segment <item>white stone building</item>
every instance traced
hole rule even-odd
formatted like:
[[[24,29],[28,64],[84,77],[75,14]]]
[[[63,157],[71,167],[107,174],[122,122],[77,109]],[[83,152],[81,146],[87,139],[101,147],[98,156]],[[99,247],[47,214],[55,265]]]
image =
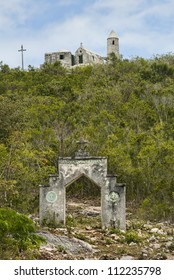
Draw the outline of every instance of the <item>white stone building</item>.
[[[63,66],[67,68],[69,68],[75,66],[86,65],[97,64],[101,64],[105,62],[106,58],[106,57],[102,57],[102,56],[84,48],[82,42],[80,46],[73,55],[70,51],[66,50],[60,50],[56,52],[48,53],[45,54],[45,62],[48,63],[55,63],[56,61],[60,61]],[[119,39],[114,31],[111,31],[107,39],[107,58],[112,53],[119,57]]]

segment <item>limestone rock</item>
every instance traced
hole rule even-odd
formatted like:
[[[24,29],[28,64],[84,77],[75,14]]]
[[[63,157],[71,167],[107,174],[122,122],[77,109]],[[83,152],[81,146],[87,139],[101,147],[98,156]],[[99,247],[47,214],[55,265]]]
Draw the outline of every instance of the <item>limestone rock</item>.
[[[160,249],[161,247],[161,245],[157,243],[155,243],[154,245],[153,243],[153,248],[156,249]]]
[[[160,229],[156,228],[152,228],[150,231],[150,233],[158,233],[158,230]]]
[[[134,257],[129,255],[124,255],[126,256],[123,256],[119,259],[122,260],[134,260]]]
[[[137,245],[137,243],[133,242],[132,242],[128,245],[132,247],[138,246]]]
[[[170,248],[172,244],[171,240],[170,242],[169,240],[165,245],[166,248]]]
[[[86,242],[83,241],[73,237],[74,238],[70,238],[66,236],[57,236],[52,234],[48,232],[39,232],[38,235],[43,237],[46,239],[47,243],[47,244],[41,247],[41,249],[43,248],[49,250],[50,252],[51,248],[53,250],[57,248],[55,247],[61,246],[66,251],[71,254],[75,255],[81,253],[92,253],[93,251],[92,246]]]
[[[154,235],[153,235],[149,238],[149,242],[153,242],[157,240],[156,239]]]

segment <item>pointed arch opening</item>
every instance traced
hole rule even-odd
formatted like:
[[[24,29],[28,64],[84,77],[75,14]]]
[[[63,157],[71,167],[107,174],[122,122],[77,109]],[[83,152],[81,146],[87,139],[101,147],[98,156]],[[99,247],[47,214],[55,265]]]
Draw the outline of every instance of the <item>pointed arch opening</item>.
[[[84,227],[89,226],[93,228],[101,228],[101,188],[92,180],[87,176],[85,174],[81,174],[76,178],[65,186],[66,196],[66,224],[72,226],[79,226]]]

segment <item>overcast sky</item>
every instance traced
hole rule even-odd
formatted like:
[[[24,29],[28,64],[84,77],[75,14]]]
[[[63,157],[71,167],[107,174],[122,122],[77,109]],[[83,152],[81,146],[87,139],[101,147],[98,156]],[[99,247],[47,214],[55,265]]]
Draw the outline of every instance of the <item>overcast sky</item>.
[[[44,62],[44,53],[56,51],[63,49],[70,50],[73,54],[79,46],[82,41],[84,47],[101,55],[106,57],[106,43],[107,37],[112,29],[116,32],[120,40],[120,52],[124,58],[129,58],[139,56],[146,58],[150,58],[156,54],[174,53],[174,0],[0,0],[0,61],[12,67],[16,67],[21,66],[21,53],[18,52],[22,44],[27,50],[24,54],[24,64],[26,69],[30,65],[37,67]]]

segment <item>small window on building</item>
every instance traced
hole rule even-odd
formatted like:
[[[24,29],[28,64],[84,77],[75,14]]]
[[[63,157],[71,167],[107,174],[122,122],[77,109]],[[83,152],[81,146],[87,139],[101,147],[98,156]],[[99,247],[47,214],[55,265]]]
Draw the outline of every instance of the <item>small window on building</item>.
[[[115,45],[115,41],[113,39],[112,44],[113,45]]]
[[[64,55],[62,53],[60,56],[60,60],[63,60],[64,59]]]
[[[95,61],[95,57],[93,55],[92,57],[93,61]]]

